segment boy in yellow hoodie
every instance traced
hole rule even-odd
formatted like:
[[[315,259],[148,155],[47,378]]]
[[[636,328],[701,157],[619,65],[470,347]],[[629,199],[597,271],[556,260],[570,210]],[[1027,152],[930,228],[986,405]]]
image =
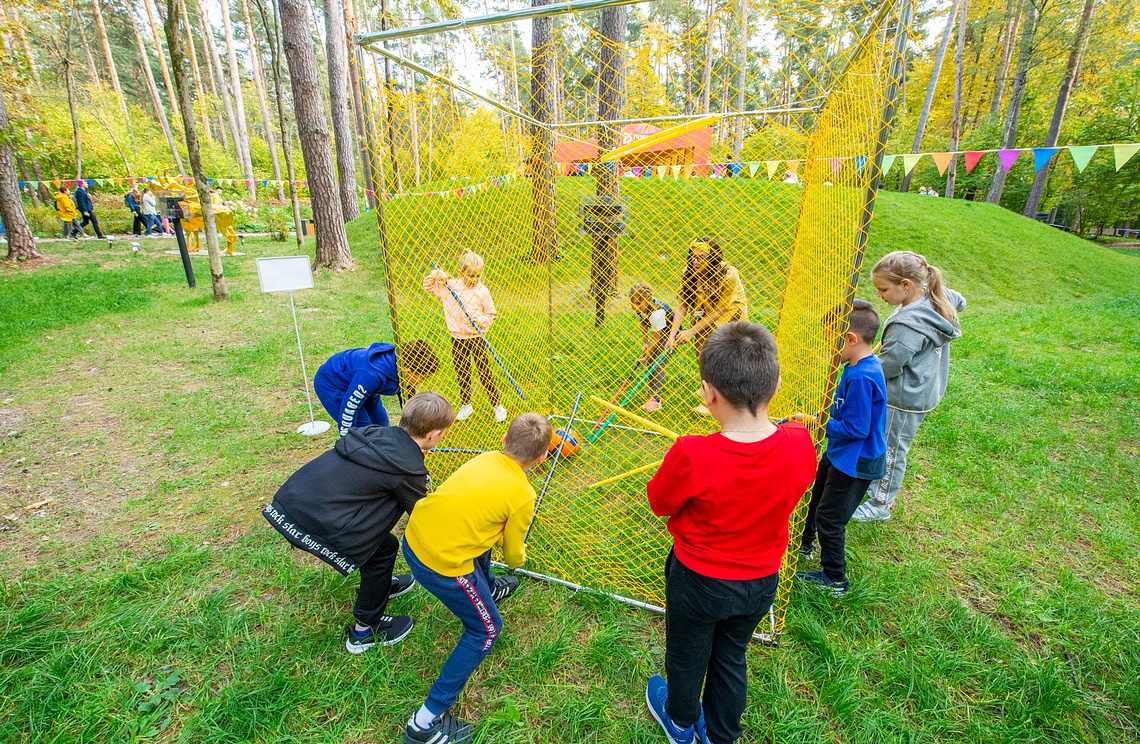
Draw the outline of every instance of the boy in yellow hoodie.
[[[78,223],[78,212],[70,196],[68,186],[62,185],[54,197],[55,207],[63,224],[63,235],[65,239],[77,240],[79,235],[86,235]]]
[[[448,712],[472,674],[492,648],[503,625],[496,604],[517,590],[520,581],[513,576],[494,577],[490,565],[491,546],[501,545],[505,562],[512,570],[525,562],[525,537],[533,517],[536,497],[525,471],[545,461],[552,434],[549,421],[537,413],[526,413],[513,418],[503,439],[503,451],[480,454],[459,468],[438,488],[417,503],[404,532],[403,553],[414,578],[461,620],[465,631],[430,689],[426,702],[409,720],[404,733],[404,743],[456,744],[469,741],[474,735],[473,727]]]

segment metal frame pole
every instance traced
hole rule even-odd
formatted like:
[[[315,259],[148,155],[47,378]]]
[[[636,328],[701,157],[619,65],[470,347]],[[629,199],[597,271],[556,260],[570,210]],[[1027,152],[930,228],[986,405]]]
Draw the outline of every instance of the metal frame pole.
[[[303,379],[310,416],[310,422],[314,423],[315,419],[311,402],[311,397],[308,384],[308,380],[306,367],[303,355],[303,351],[293,296],[293,291],[288,292],[295,330],[296,337],[302,369]]]

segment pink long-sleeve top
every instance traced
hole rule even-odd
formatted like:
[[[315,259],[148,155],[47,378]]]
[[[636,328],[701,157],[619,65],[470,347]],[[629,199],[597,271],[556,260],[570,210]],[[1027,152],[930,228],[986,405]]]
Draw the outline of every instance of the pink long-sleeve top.
[[[462,280],[454,279],[444,281],[428,276],[423,279],[422,285],[425,290],[439,298],[442,303],[447,328],[452,337],[458,339],[476,338],[480,335],[468,320],[467,313],[478,326],[480,331],[485,334],[489,330],[497,315],[493,300],[488,288],[481,282],[473,287],[469,287]],[[453,291],[467,311],[466,315],[453,296]]]

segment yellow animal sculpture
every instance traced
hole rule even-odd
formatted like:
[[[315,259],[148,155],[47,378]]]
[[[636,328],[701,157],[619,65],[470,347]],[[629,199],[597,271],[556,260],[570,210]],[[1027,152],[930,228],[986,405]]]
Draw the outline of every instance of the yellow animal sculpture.
[[[197,253],[200,249],[199,232],[205,228],[198,195],[194,186],[187,183],[190,179],[160,177],[156,180],[158,187],[172,196],[179,196],[183,199],[182,206],[184,216],[181,221],[184,230],[188,236],[188,251]],[[223,203],[220,197],[212,194],[211,199],[217,229],[224,236],[226,243],[225,255],[233,254],[237,236],[234,226],[233,212]]]

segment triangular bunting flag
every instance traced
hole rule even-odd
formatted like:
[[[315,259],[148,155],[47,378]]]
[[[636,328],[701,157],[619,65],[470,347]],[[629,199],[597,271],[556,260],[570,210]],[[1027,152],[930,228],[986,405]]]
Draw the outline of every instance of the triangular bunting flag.
[[[1140,144],[1115,144],[1114,151],[1116,170],[1119,171],[1140,149]]]
[[[718,163],[713,164],[712,177],[720,177],[723,173],[724,167],[724,163]]]
[[[682,165],[672,165],[671,170],[672,174],[675,178],[680,176],[682,169]]]
[[[904,164],[904,175],[909,175],[913,170],[917,164],[925,155],[925,153],[920,153],[916,154],[905,154],[901,156]]]
[[[897,156],[895,155],[884,155],[882,162],[882,169],[881,171],[882,175],[886,175],[890,170],[893,165]]]
[[[26,187],[26,182],[22,181],[18,181],[18,189],[22,189]]]
[[[931,156],[937,167],[940,175],[944,175],[949,165],[955,158],[955,153],[951,152],[945,152],[941,153],[932,153]]]
[[[1052,147],[1046,148],[1033,148],[1034,165],[1035,173],[1041,170],[1050,160],[1059,148]]]
[[[60,181],[58,180],[52,180],[52,182],[51,182],[56,189],[60,189]]]
[[[770,160],[765,162],[765,164],[767,171],[769,179],[774,178],[776,172],[780,165],[781,161],[774,161]]]
[[[694,167],[692,164],[685,164],[682,169],[682,177],[687,178],[691,177],[693,173]]]
[[[798,171],[800,160],[787,160],[785,162],[787,166],[787,170],[794,174],[798,175]]]
[[[966,172],[968,175],[986,153],[983,151],[966,151],[964,154],[964,163],[966,168]]]
[[[656,167],[656,174],[659,179],[663,179],[668,171],[668,166],[662,165]],[[651,177],[652,173],[652,169],[647,169],[647,176]]]
[[[865,156],[859,155],[854,157],[857,173],[861,174],[864,167],[867,161],[867,157]]]
[[[1071,156],[1077,166],[1079,172],[1083,172],[1088,163],[1098,148],[1098,146],[1077,146],[1068,148]]]
[[[1001,166],[1007,174],[1021,153],[1021,150],[1015,149],[1006,149],[1004,150],[999,150],[998,153],[999,159]]]
[[[749,164],[749,173],[750,177],[755,178],[757,172],[760,166],[760,162],[753,162]]]
[[[840,173],[842,166],[842,160],[839,158],[830,158],[829,163],[834,176],[838,177]]]
[[[634,167],[631,169],[634,177],[640,177],[642,173],[642,168],[640,167]]]

